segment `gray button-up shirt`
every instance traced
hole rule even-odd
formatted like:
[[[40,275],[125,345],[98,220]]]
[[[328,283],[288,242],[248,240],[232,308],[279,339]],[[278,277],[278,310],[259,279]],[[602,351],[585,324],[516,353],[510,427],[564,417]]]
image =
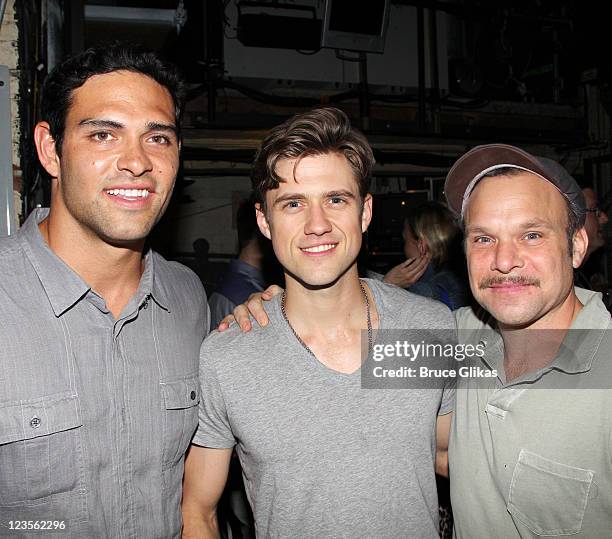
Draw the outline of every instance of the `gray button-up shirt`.
[[[16,235],[0,241],[0,534],[15,533],[15,521],[63,521],[63,534],[70,537],[150,538],[179,536],[181,524],[180,507],[183,458],[197,423],[199,349],[209,325],[206,297],[199,279],[190,270],[148,251],[139,288],[116,321],[103,299],[53,253],[41,237],[37,224],[46,217],[48,210],[36,210]]]

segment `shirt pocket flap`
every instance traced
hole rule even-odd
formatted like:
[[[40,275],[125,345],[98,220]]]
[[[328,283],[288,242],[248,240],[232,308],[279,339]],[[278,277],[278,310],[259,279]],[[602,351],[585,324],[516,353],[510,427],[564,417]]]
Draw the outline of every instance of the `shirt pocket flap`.
[[[83,425],[80,412],[78,396],[69,392],[62,393],[30,400],[26,400],[10,403],[0,404],[0,445],[17,441],[27,440],[79,427]]]
[[[525,525],[537,535],[572,535],[580,532],[587,504],[589,492],[594,476],[594,471],[571,466],[547,459],[541,456],[522,449],[512,476],[507,507],[510,514]]]
[[[176,409],[184,409],[192,407],[200,403],[200,389],[198,375],[194,375],[186,378],[172,381],[165,381],[160,383],[163,396],[165,403],[165,408],[169,410]]]

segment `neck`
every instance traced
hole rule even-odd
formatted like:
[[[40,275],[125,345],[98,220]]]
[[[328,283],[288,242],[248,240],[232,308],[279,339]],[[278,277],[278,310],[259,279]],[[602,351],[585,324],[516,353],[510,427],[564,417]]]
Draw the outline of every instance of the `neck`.
[[[311,354],[330,369],[345,373],[353,373],[360,368],[363,360],[362,333],[364,329],[378,328],[378,321],[375,303],[367,286],[362,290],[355,265],[332,285],[315,289],[309,288],[286,273],[285,310],[284,314],[297,338]],[[371,332],[368,330],[368,340],[371,346]],[[367,324],[369,316],[371,324]]]
[[[557,307],[529,326],[510,326],[499,322],[498,326],[504,343],[504,368],[507,382],[519,377],[526,373],[536,371],[549,365],[555,358],[566,334],[582,307],[572,288],[566,299]]]
[[[286,313],[296,331],[302,331],[309,334],[326,333],[333,328],[351,329],[355,328],[360,330],[366,327],[366,306],[355,266],[331,286],[314,289],[308,288],[291,276],[286,274],[286,297],[285,301]],[[372,318],[375,310],[374,303],[370,301]]]
[[[144,245],[144,240],[130,246],[116,246],[108,244],[92,233],[88,233],[79,227],[66,226],[50,212],[49,216],[39,226],[42,236],[52,251],[74,271],[98,294],[104,299],[109,310],[117,318],[129,300],[137,290],[143,270],[142,253]]]

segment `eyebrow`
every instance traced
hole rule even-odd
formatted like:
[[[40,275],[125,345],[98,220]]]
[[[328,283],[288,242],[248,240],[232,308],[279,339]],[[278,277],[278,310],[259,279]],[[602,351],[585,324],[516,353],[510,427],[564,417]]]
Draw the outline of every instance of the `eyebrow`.
[[[116,129],[120,129],[125,128],[125,125],[114,120],[102,119],[89,118],[80,121],[78,125],[89,126],[97,128]],[[157,122],[148,122],[145,127],[147,132],[154,131],[158,131],[171,132],[177,135],[177,130],[176,125]]]
[[[555,227],[544,221],[538,220],[532,220],[520,223],[518,226],[521,230],[530,229],[544,229],[553,230]],[[489,231],[484,227],[478,226],[473,227],[466,227],[466,234],[489,234]]]
[[[280,196],[274,200],[273,205],[274,207],[281,203],[291,200],[304,200],[308,197],[301,193],[287,193]],[[348,190],[337,190],[323,193],[323,198],[344,197],[352,199],[356,198],[355,194]]]
[[[79,126],[88,126],[100,128],[107,128],[120,129],[125,127],[124,125],[116,121],[111,120],[99,119],[84,119],[79,122]]]
[[[273,203],[273,207],[274,207],[284,202],[291,200],[303,200],[306,198],[303,194],[295,193],[287,193],[283,195],[281,195],[275,199]]]
[[[550,225],[550,224],[540,220],[531,220],[533,221],[529,221],[522,223],[521,227],[525,229],[532,228],[536,228],[553,229],[554,227]]]
[[[339,190],[337,191],[332,191],[325,194],[326,198],[340,197],[340,196],[352,199],[356,199],[355,194],[348,190]]]
[[[164,131],[168,132],[168,131],[172,132],[176,135],[178,131],[176,125],[156,122],[147,122],[146,127],[147,131]]]
[[[465,231],[466,235],[471,234],[485,234],[488,232],[483,228],[478,226],[474,227],[470,227],[468,226]]]

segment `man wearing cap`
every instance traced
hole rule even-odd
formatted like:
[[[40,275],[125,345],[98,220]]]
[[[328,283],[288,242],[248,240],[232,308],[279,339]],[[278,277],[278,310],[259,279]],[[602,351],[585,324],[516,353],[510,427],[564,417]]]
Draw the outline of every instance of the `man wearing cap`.
[[[584,196],[574,179],[557,163],[545,158],[537,158],[513,146],[495,144],[476,147],[458,160],[447,176],[445,189],[450,207],[460,215],[465,228],[465,245],[472,293],[487,313],[465,308],[455,312],[459,328],[465,330],[464,338],[479,340],[487,346],[484,357],[478,359],[481,367],[497,371],[497,378],[460,379],[449,449],[450,480],[456,537],[520,537],[574,535],[581,537],[608,537],[612,526],[612,368],[609,364],[612,350],[611,320],[599,294],[573,286],[573,269],[580,265],[588,249]]]

